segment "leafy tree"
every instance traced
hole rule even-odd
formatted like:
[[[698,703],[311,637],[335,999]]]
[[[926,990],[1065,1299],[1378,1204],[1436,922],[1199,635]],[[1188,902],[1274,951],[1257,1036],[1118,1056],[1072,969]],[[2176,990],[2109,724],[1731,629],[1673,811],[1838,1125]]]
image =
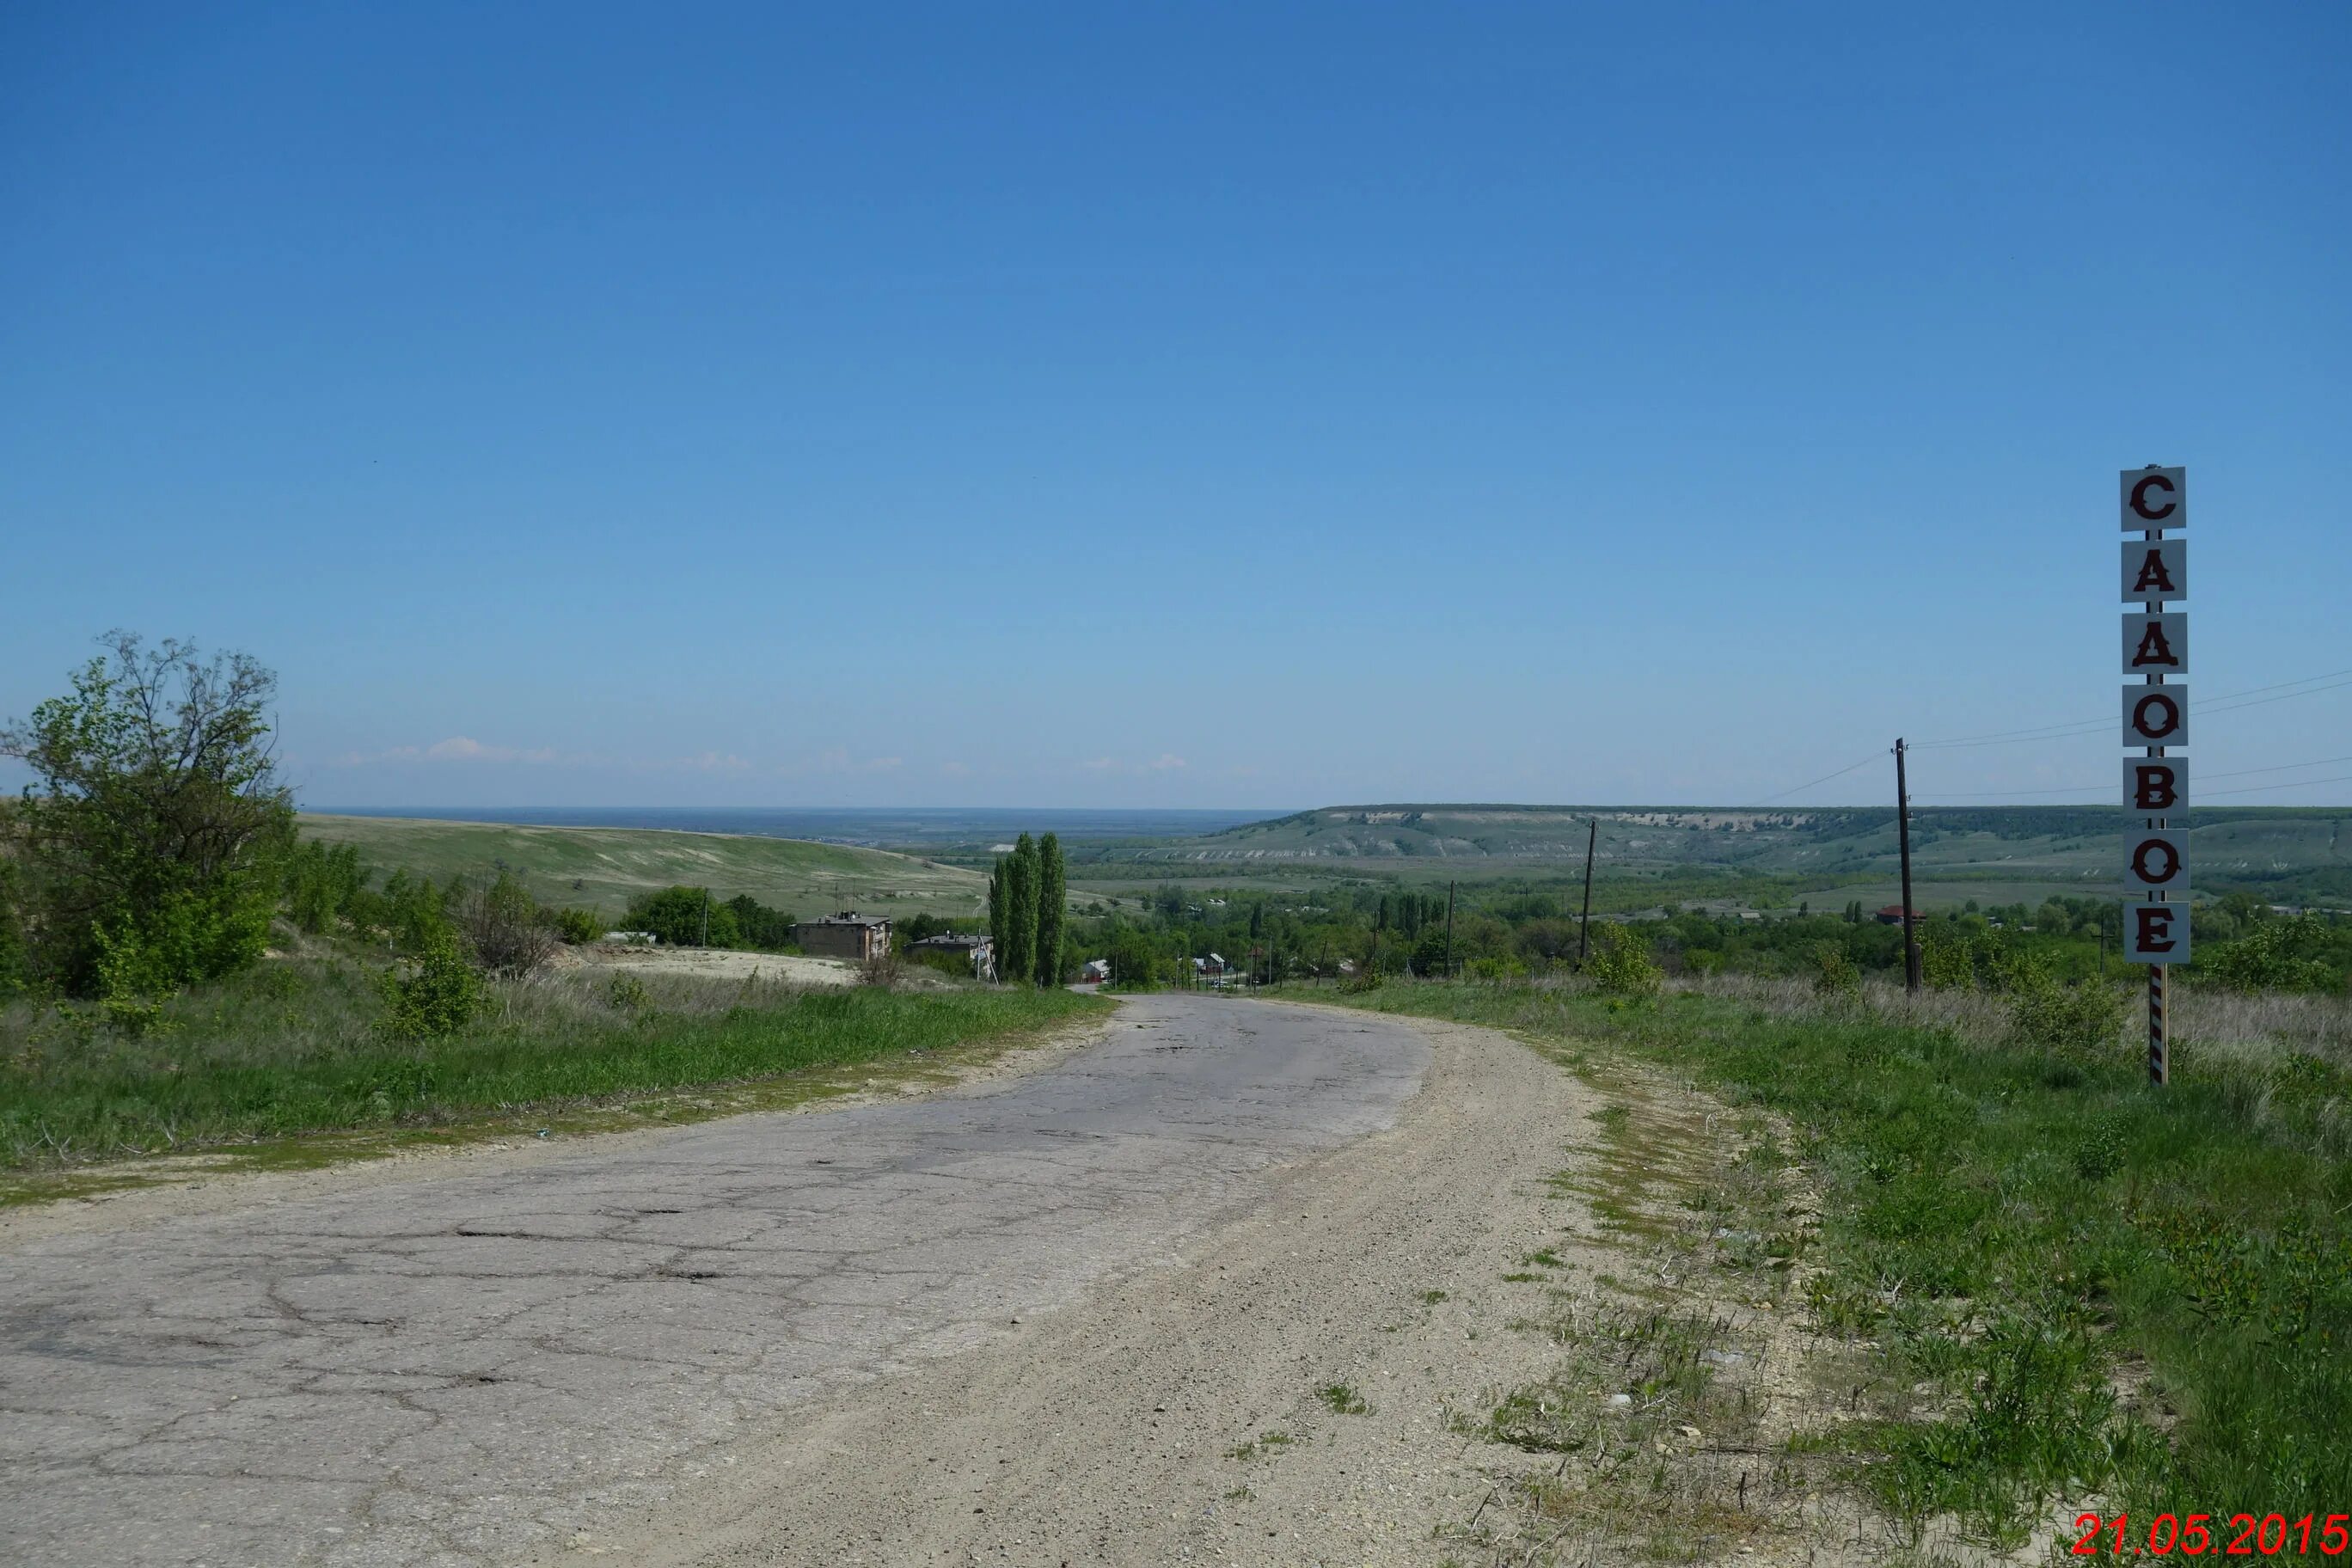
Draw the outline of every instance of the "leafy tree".
[[[384,930],[395,950],[412,955],[423,952],[435,938],[452,925],[450,910],[462,893],[462,882],[455,879],[446,889],[437,888],[429,878],[413,878],[404,869],[395,869],[387,879],[381,895],[363,892],[352,900],[355,924]]]
[[[0,858],[0,1002],[4,1002],[26,989],[27,963],[21,900],[23,894],[21,876],[12,862]]]
[[[1066,866],[1057,834],[1047,832],[1037,847],[1038,863],[1037,918],[1034,972],[1038,985],[1049,988],[1061,984],[1067,896]]]
[[[332,921],[350,912],[354,898],[366,884],[366,873],[360,866],[357,847],[349,845],[331,847],[312,839],[289,855],[284,871],[285,903],[289,917],[300,930],[315,934],[324,931]]]
[[[461,923],[476,963],[491,973],[512,976],[529,973],[548,961],[558,943],[556,931],[523,883],[509,872],[501,870],[493,883],[466,901]]]
[[[726,907],[733,913],[741,944],[755,949],[772,952],[793,945],[795,940],[796,917],[789,912],[764,905],[748,894],[739,894],[726,901]]]
[[[1107,946],[1113,988],[1124,991],[1148,991],[1157,987],[1160,965],[1149,934],[1123,922],[1111,931]]]
[[[41,703],[28,720],[0,728],[0,754],[22,759],[37,777],[5,826],[23,858],[33,910],[28,933],[37,969],[68,993],[126,992],[154,995],[247,966],[261,955],[293,836],[291,798],[277,779],[266,714],[276,689],[275,675],[242,653],[201,659],[194,647],[168,639],[150,652],[133,634],[116,631],[101,640],[109,651],[72,676],[72,694]]]
[[[688,886],[675,886],[638,900],[631,905],[624,921],[627,929],[650,932],[664,943],[678,946],[706,946],[716,949],[741,948],[744,940],[732,906],[715,900],[708,889]]]

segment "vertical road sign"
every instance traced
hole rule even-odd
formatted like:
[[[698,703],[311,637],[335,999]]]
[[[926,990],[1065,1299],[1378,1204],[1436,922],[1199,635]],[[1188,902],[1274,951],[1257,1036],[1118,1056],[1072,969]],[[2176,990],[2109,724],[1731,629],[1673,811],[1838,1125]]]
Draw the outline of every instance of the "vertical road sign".
[[[2189,908],[2189,766],[2185,756],[2189,662],[2188,613],[2181,605],[2188,595],[2188,541],[2165,535],[2186,529],[2189,507],[2185,468],[2149,467],[2120,475],[2121,529],[2140,537],[2121,542],[2119,601],[2137,605],[2121,616],[2122,672],[2138,680],[2122,689],[2123,744],[2144,753],[2123,762],[2124,805],[2126,814],[2123,960],[2148,965],[2147,1064],[2151,1082],[2163,1085],[2169,1078],[2165,1007],[2167,966],[2190,958]]]

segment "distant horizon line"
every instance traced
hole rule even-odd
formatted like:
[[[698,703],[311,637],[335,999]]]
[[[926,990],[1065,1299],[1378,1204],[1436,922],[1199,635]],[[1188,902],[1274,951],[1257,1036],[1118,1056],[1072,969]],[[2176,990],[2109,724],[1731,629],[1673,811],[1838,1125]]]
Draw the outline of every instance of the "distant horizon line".
[[[1275,808],[1246,806],[961,805],[299,805],[300,814],[391,816],[413,812],[444,816],[458,812],[766,812],[835,815],[871,814],[941,815],[988,813],[1053,814],[1250,816],[1272,820],[1315,812],[1427,810],[1512,810],[1567,813],[1593,812],[1671,811],[1786,815],[1829,811],[1894,811],[1894,803],[1882,801],[1757,805],[1629,801],[1605,804],[1472,801],[1395,801],[1335,804],[1306,807]],[[1989,800],[1963,803],[1913,800],[1912,814],[1992,809],[2079,810],[2122,810],[2120,802],[2060,802],[2028,800]],[[2190,805],[2189,810],[2352,811],[2352,802]]]

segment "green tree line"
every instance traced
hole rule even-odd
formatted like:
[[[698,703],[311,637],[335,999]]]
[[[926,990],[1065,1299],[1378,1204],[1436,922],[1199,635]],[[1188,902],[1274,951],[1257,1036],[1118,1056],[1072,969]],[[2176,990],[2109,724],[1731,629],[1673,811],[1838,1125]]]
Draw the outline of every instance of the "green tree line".
[[[1066,865],[1057,834],[1048,832],[1039,840],[1024,831],[1011,853],[998,858],[992,867],[988,885],[988,929],[1001,982],[1050,987],[1063,984],[1068,963]]]

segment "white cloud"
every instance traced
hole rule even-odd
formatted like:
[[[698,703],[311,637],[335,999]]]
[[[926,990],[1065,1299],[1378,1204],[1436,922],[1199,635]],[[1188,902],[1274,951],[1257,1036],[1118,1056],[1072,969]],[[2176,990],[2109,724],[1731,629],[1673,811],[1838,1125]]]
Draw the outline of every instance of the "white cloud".
[[[1112,773],[1142,773],[1182,769],[1188,765],[1184,759],[1172,753],[1163,753],[1157,758],[1141,763],[1129,763],[1117,758],[1106,756],[1085,761],[1079,765],[1089,771]]]
[[[486,744],[469,737],[455,736],[436,742],[423,750],[423,758],[434,761],[476,761],[499,763],[549,763],[560,760],[551,748],[523,749]],[[400,751],[414,751],[410,747]]]

